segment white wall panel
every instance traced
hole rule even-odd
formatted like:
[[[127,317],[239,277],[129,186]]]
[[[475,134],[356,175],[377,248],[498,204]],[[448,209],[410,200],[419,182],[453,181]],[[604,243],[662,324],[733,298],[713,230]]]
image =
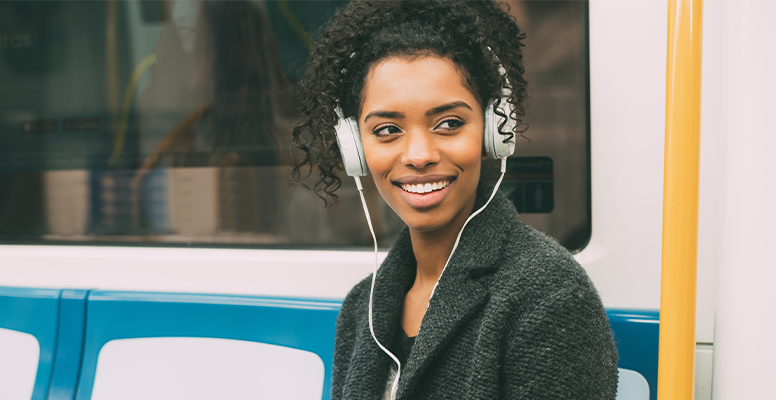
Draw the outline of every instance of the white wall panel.
[[[702,343],[712,343],[714,339],[714,316],[716,304],[716,283],[722,246],[721,237],[721,200],[724,190],[720,182],[720,177],[724,172],[722,160],[724,156],[723,102],[722,97],[723,84],[722,17],[722,0],[705,0],[703,7],[703,23],[701,125],[701,154],[700,167],[697,284],[696,329],[696,341]]]
[[[269,296],[319,298],[343,298],[353,285],[371,273],[374,265],[374,253],[370,251],[241,250],[231,249],[110,247],[70,246],[22,246],[0,245],[0,285],[47,288],[75,287],[108,290],[264,295]]]
[[[721,201],[721,244],[714,351],[713,398],[717,400],[760,399],[774,398],[773,379],[776,374],[776,347],[772,345],[776,324],[773,316],[776,294],[773,285],[776,280],[776,265],[773,254],[776,220],[776,156],[776,130],[773,117],[776,106],[776,84],[774,44],[776,40],[776,0],[757,1],[724,1],[723,33],[724,69],[724,147],[723,172],[719,177],[719,184],[723,186]]]
[[[595,1],[590,2],[591,161],[592,173],[592,235],[589,246],[576,256],[592,278],[607,307],[659,308],[659,298],[661,257],[663,160],[665,121],[665,93],[667,6],[663,1]]]

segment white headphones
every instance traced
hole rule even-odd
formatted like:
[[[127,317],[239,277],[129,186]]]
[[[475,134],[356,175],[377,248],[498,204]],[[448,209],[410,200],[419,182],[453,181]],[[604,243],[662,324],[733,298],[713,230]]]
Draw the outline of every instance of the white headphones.
[[[494,111],[496,99],[490,101],[484,115],[484,141],[483,145],[487,156],[492,159],[501,159],[513,155],[515,146],[514,136],[505,142],[504,137],[499,131],[499,127],[505,118],[504,132],[512,132],[517,122],[510,117],[513,110],[507,100],[512,91],[507,87],[502,87],[500,103],[498,107],[499,112],[507,117],[500,116]],[[357,121],[353,118],[345,118],[341,108],[338,104],[335,110],[338,116],[338,122],[336,126],[336,135],[342,158],[344,168],[348,176],[366,176],[368,171]],[[503,66],[499,65],[499,73],[504,77],[506,72]],[[508,86],[508,78],[506,81]]]

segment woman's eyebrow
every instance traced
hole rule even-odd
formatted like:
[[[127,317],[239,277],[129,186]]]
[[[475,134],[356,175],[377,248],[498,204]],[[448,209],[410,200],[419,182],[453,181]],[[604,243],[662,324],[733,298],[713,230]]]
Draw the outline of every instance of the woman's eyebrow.
[[[394,118],[404,118],[405,116],[403,113],[394,111],[375,111],[368,113],[364,119],[364,122],[373,117]]]
[[[473,110],[468,104],[462,101],[457,101],[449,103],[433,108],[426,112],[426,116],[430,116],[434,115],[439,114],[448,110],[459,107],[464,107],[470,110]]]
[[[435,107],[426,112],[425,116],[430,116],[442,113],[448,110],[453,109],[459,107],[463,107],[472,110],[472,108],[466,103],[462,101],[455,101]],[[373,111],[367,114],[363,121],[365,122],[373,117],[394,118],[405,118],[405,115],[403,113],[395,111],[381,111]]]

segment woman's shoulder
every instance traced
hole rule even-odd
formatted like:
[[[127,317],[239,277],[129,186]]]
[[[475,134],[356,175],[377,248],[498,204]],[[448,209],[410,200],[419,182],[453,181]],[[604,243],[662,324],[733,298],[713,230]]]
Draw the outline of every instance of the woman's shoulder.
[[[518,214],[511,201],[500,192],[496,192],[490,204],[475,223],[476,234],[479,238],[470,240],[478,241],[476,248],[485,249],[491,253],[477,256],[480,262],[491,263],[496,257],[498,274],[503,278],[513,277],[523,279],[530,277],[551,282],[555,279],[579,279],[586,278],[584,271],[567,249],[562,246],[557,240],[525,224],[517,219]],[[478,189],[478,203],[484,202],[492,189],[488,182]]]
[[[500,267],[493,278],[491,293],[491,307],[501,312],[505,327],[507,368],[515,374],[514,382],[521,382],[520,377],[535,381],[534,389],[527,393],[528,397],[539,397],[543,390],[550,387],[557,388],[558,379],[563,382],[562,387],[570,393],[569,398],[615,398],[617,384],[617,353],[607,316],[599,295],[584,269],[565,248],[553,239],[517,221],[511,228]],[[518,384],[510,389],[526,389]],[[547,375],[554,378],[543,380]]]
[[[500,260],[495,281],[501,283],[498,288],[508,293],[525,296],[538,297],[556,297],[563,293],[584,291],[600,304],[600,299],[594,286],[583,267],[576,261],[571,253],[553,238],[519,221],[515,221],[510,227],[504,238]]]
[[[348,293],[343,301],[340,315],[345,315],[347,316],[364,310],[364,307],[359,306],[368,302],[372,278],[372,274],[371,274],[355,285]]]
[[[576,270],[581,268],[571,253],[554,238],[533,228],[516,219],[509,227],[504,236],[502,251],[505,266],[518,267],[522,270],[539,269],[543,271],[558,269],[567,269]]]

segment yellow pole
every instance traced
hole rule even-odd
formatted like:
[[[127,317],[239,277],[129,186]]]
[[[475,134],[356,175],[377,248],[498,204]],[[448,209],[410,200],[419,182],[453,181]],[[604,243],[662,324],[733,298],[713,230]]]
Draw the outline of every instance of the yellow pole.
[[[117,41],[116,37],[118,5],[116,0],[107,1],[106,18],[106,83],[108,95],[109,110],[111,115],[111,123],[112,133],[115,133],[118,126],[118,121],[117,119],[119,104],[118,73],[117,48]]]
[[[666,131],[664,175],[663,228],[658,383],[657,400],[692,400],[694,396],[695,328],[697,258],[699,164],[700,132],[702,0],[669,0],[668,21],[668,49],[666,103]]]
[[[292,11],[287,1],[288,0],[278,0],[278,5],[283,15],[289,24],[308,48],[308,50],[312,52],[314,49],[315,44],[313,39],[296,17]]]
[[[129,115],[132,106],[132,102],[137,85],[142,75],[151,65],[155,64],[157,60],[155,53],[145,57],[135,68],[132,74],[125,90],[125,94],[121,111],[121,118],[118,127],[116,140],[114,144],[114,150],[112,155],[108,162],[108,166],[114,166],[118,164],[125,142],[127,129],[129,122]]]

